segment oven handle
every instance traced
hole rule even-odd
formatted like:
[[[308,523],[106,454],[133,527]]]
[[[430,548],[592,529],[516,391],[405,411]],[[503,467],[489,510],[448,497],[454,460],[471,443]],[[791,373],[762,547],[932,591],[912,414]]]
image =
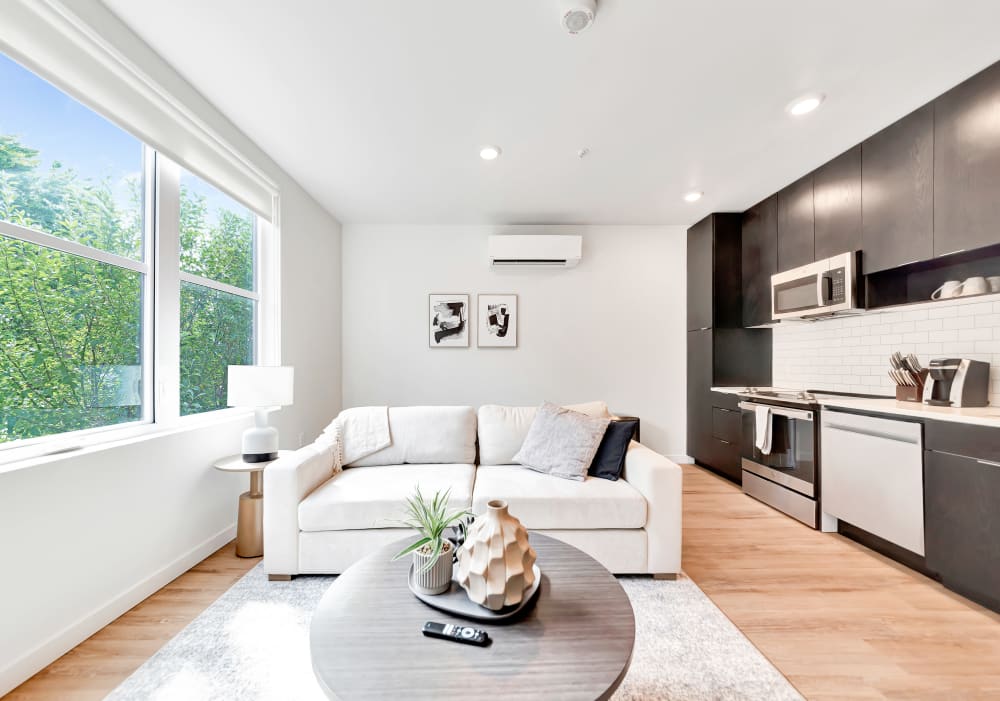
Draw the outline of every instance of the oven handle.
[[[741,401],[738,406],[742,409],[750,411],[754,411],[757,407],[765,407],[769,409],[773,415],[782,416],[789,418],[812,422],[813,420],[813,412],[782,407],[772,405]]]

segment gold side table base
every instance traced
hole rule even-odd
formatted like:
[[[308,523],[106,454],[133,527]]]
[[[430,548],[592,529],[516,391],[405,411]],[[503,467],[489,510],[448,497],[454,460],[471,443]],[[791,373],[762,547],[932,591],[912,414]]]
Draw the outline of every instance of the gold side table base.
[[[262,492],[263,472],[251,472],[250,477],[250,491],[242,493],[239,498],[236,545],[236,555],[243,558],[260,557],[263,553],[263,527],[262,523],[263,505]]]

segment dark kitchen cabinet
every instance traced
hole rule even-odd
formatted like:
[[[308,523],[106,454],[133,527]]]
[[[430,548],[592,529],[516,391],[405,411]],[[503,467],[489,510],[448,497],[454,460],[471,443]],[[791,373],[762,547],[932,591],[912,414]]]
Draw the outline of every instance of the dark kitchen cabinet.
[[[863,142],[861,170],[862,184],[862,270],[867,274],[889,269],[917,261],[927,260],[934,256],[934,105],[929,103]]]
[[[778,271],[784,271],[813,262],[815,258],[815,223],[813,181],[813,175],[809,174],[777,193],[777,253]]]
[[[688,452],[698,463],[712,468],[736,481],[740,480],[739,457],[739,441],[730,441],[733,423],[726,421],[726,413],[735,410],[731,397],[711,392],[713,386],[763,386],[771,384],[771,329],[746,329],[742,327],[741,242],[743,217],[739,214],[713,214],[688,229],[688,271],[687,406]]]
[[[940,96],[934,103],[934,255],[939,256],[962,250],[979,248],[1000,242],[1000,120],[1000,64],[995,64]]]
[[[687,451],[695,460],[704,459],[711,454],[711,414],[710,389],[712,385],[713,363],[713,329],[691,331],[687,332]]]
[[[744,213],[742,221],[741,270],[743,303],[742,324],[746,327],[756,326],[772,322],[771,286],[770,281],[771,275],[778,272],[777,247],[777,196],[772,196],[752,207]]]
[[[858,145],[818,168],[813,175],[814,241],[814,259],[819,260],[843,253],[860,250],[862,241],[862,147]]]
[[[687,285],[688,331],[706,328],[740,326],[742,314],[740,269],[741,214],[712,214],[688,229],[687,246]]]
[[[1000,611],[1000,508],[1000,464],[978,458],[927,450],[925,454],[925,539],[926,563],[929,569],[938,573],[944,585],[996,611]],[[1000,435],[994,439],[1000,444]]]
[[[698,462],[738,482],[741,476],[739,450],[740,442],[738,434],[740,427],[737,400],[734,395],[711,392],[711,386],[766,386],[771,384],[771,331],[767,329],[734,329],[707,329],[688,332],[687,347],[688,358],[687,411],[688,453]]]
[[[714,247],[712,218],[706,218],[689,229],[687,239],[687,314],[689,331],[705,328],[710,328],[713,324],[713,301],[712,297],[713,263],[713,253]]]
[[[925,465],[924,472],[926,565],[939,575],[944,585],[995,610],[1000,611],[1000,510],[996,509],[1000,501],[1000,429],[945,421],[925,421]]]

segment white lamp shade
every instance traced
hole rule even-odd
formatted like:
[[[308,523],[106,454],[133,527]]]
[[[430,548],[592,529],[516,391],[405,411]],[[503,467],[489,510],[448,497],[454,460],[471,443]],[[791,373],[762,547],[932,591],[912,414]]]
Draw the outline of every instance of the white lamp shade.
[[[284,406],[293,404],[293,386],[294,376],[292,367],[257,366],[249,366],[229,365],[228,370],[228,405],[239,407],[255,407]]]

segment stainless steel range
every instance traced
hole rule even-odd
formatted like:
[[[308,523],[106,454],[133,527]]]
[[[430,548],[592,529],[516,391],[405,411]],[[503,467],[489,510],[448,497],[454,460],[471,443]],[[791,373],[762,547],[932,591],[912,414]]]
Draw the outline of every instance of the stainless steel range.
[[[742,423],[741,463],[743,492],[791,516],[811,527],[827,531],[836,529],[836,519],[824,518],[820,506],[819,415],[822,396],[844,396],[805,390],[751,387],[739,393]]]

